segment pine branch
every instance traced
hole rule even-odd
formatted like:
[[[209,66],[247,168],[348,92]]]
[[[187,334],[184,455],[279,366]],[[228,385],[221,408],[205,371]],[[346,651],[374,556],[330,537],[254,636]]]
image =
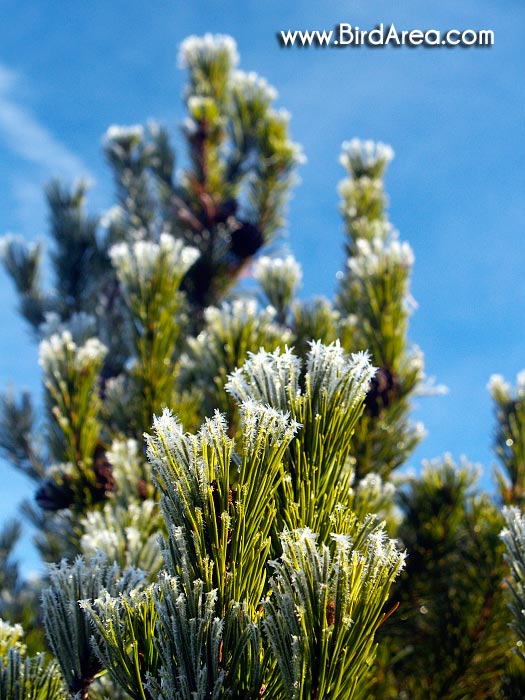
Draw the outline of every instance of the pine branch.
[[[104,670],[91,645],[92,629],[89,620],[79,605],[79,601],[92,602],[106,591],[112,596],[132,589],[141,583],[143,576],[142,572],[130,569],[122,573],[116,564],[110,564],[100,553],[97,557],[86,562],[79,557],[71,566],[65,561],[49,567],[49,586],[42,591],[43,618],[48,643],[60,666],[64,679],[71,694],[79,693],[83,700],[88,699],[90,685]]]

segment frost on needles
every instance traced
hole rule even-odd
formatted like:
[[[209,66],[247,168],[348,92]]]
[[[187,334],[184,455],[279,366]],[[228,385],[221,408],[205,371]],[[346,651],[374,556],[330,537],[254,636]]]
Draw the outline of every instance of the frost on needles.
[[[125,700],[195,700],[199,698],[477,700],[520,697],[525,667],[511,648],[523,640],[522,517],[514,508],[523,506],[525,425],[522,374],[514,390],[499,376],[490,385],[496,411],[495,449],[502,465],[497,498],[480,492],[472,467],[446,458],[430,461],[419,475],[399,475],[425,431],[410,418],[414,396],[431,393],[421,351],[408,340],[409,320],[416,306],[409,290],[415,255],[390,222],[384,179],[394,153],[388,145],[354,139],[343,143],[340,162],[345,174],[339,188],[346,249],[334,299],[298,299],[301,266],[276,246],[286,226],[286,205],[303,153],[290,137],[290,115],[277,106],[277,92],[256,74],[240,70],[236,44],[230,37],[206,35],[185,40],[179,59],[187,77],[182,128],[183,158],[174,150],[168,129],[156,124],[109,127],[102,144],[115,186],[115,205],[100,216],[88,210],[86,182],[48,184],[50,260],[44,265],[44,246],[5,236],[0,253],[18,294],[20,312],[39,344],[45,406],[37,411],[28,392],[1,396],[0,447],[4,456],[33,483],[37,498],[23,507],[34,526],[39,553],[50,565],[44,580],[24,580],[12,556],[21,528],[8,522],[0,533],[0,667],[0,697],[9,700]],[[47,641],[55,660],[39,653],[46,645],[39,614],[41,596]],[[258,286],[249,292],[237,282],[249,272]],[[501,502],[510,506],[502,542]],[[505,544],[512,577],[509,587],[501,583],[510,572],[503,558]]]

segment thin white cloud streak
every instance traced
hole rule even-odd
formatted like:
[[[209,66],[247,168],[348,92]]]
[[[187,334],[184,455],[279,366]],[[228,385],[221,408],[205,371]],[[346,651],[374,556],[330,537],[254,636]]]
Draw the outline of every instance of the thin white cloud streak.
[[[42,169],[47,173],[59,174],[64,177],[74,179],[80,175],[89,176],[88,169],[79,157],[73,153],[63,144],[54,137],[52,133],[33,116],[28,109],[14,99],[11,94],[18,81],[17,76],[5,66],[0,63],[0,137],[4,142],[6,147],[25,161]]]

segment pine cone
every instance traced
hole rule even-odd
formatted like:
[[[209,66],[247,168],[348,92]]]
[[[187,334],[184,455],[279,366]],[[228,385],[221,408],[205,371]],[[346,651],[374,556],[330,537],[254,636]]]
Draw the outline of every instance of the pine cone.
[[[373,417],[377,417],[381,411],[389,406],[399,398],[401,388],[397,377],[388,367],[380,367],[370,382],[370,386],[364,402],[366,412]]]
[[[236,229],[232,231],[230,249],[233,254],[241,260],[251,257],[261,248],[264,243],[264,238],[260,229],[256,226],[248,222],[239,221],[239,225]]]
[[[58,482],[55,478],[49,477],[43,480],[35,495],[35,499],[40,508],[46,511],[53,512],[67,508],[73,504],[75,497],[74,491],[71,485],[71,476],[64,474],[60,474],[61,480]]]
[[[115,491],[116,487],[116,483],[112,471],[112,467],[106,456],[106,453],[103,447],[99,445],[95,450],[93,468],[95,475],[96,484],[92,491],[93,501],[96,502],[103,500],[108,493]]]

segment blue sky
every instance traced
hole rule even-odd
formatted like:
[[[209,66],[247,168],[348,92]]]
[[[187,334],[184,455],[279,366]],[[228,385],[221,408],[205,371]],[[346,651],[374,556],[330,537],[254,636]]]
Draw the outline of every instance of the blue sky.
[[[88,3],[17,0],[1,0],[0,58],[0,232],[18,232],[30,240],[45,237],[47,224],[41,186],[55,174],[71,181],[82,174],[94,181],[89,204],[96,211],[112,205],[112,186],[101,152],[101,137],[109,125],[140,123],[153,118],[168,125],[178,142],[177,127],[184,115],[181,100],[184,76],[176,67],[177,46],[187,35],[208,32],[230,33],[237,40],[243,70],[256,70],[279,90],[278,104],[292,112],[292,137],[303,145],[308,160],[290,205],[288,245],[304,267],[304,297],[333,293],[336,273],[343,263],[342,233],[336,188],[344,173],[337,161],[341,142],[354,136],[389,142],[397,153],[387,175],[391,220],[416,253],[412,292],[419,305],[411,323],[411,339],[425,351],[427,372],[450,389],[446,396],[418,400],[415,417],[424,422],[430,434],[411,461],[415,468],[421,460],[448,452],[483,464],[487,486],[494,461],[491,451],[493,420],[486,384],[491,373],[500,372],[512,381],[525,364],[525,334],[523,329],[525,252],[524,83],[525,56],[522,34],[525,6],[521,0],[461,0],[391,2],[372,0],[308,2],[156,1],[92,0]],[[403,29],[493,29],[496,43],[489,49],[282,49],[275,37],[280,29],[330,29],[340,21],[370,29],[381,21]],[[16,299],[6,276],[0,274],[0,386],[28,387],[39,392],[36,350],[15,311]],[[0,518],[15,514],[17,501],[30,494],[30,487],[2,463],[5,486],[0,494]]]

